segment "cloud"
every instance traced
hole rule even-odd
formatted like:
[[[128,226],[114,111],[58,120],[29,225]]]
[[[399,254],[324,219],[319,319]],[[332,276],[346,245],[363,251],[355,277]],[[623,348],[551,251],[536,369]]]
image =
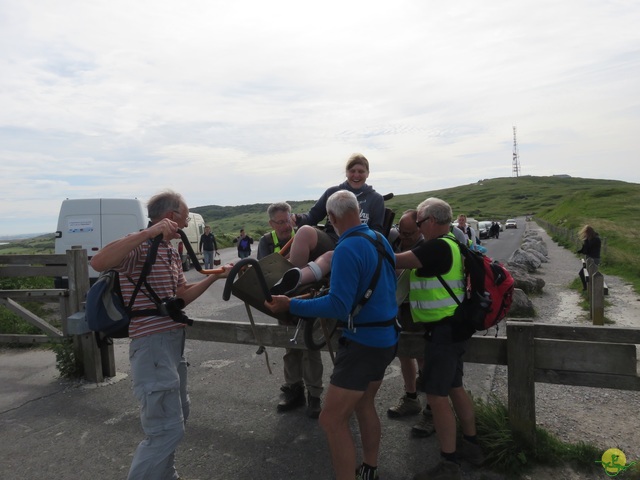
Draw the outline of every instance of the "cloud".
[[[512,175],[513,125],[517,125],[522,174],[540,175],[563,174],[639,182],[640,173],[627,167],[637,159],[636,134],[640,111],[637,87],[640,81],[640,7],[630,2],[566,1],[478,2],[341,2],[330,0],[317,5],[286,0],[267,2],[174,1],[72,0],[62,3],[25,0],[0,5],[0,145],[1,177],[0,234],[54,231],[59,205],[64,198],[113,197],[147,198],[166,186],[183,192],[191,206],[316,199],[326,187],[342,182],[345,161],[352,152],[363,152],[372,164],[370,183],[381,192],[408,193],[465,184],[478,179]]]

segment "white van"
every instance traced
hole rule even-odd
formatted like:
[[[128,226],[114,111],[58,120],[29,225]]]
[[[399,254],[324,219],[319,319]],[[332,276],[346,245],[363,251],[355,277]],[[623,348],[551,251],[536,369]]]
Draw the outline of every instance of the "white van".
[[[183,230],[189,240],[190,245],[200,261],[202,261],[202,255],[199,249],[199,243],[201,236],[204,232],[205,223],[203,218],[199,213],[189,212],[190,220],[187,226]],[[191,261],[188,255],[187,250],[181,239],[175,239],[171,241],[180,254],[184,271],[188,271],[191,266]]]
[[[63,201],[60,210],[55,238],[55,254],[64,254],[75,245],[87,250],[89,261],[94,254],[107,244],[128,234],[139,231],[147,227],[148,223],[147,210],[145,204],[139,199],[124,199],[94,198],[92,199],[67,199]],[[89,275],[91,283],[100,275],[89,266]],[[56,279],[56,288],[66,288],[66,279]]]

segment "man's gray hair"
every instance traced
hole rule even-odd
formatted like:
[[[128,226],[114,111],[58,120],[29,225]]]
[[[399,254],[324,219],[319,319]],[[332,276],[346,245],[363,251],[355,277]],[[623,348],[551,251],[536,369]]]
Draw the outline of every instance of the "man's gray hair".
[[[326,205],[326,210],[337,218],[342,218],[349,212],[354,211],[359,214],[359,205],[356,196],[351,192],[347,190],[339,190],[331,195],[328,199]]]
[[[291,206],[286,202],[277,202],[273,203],[268,207],[267,212],[271,221],[278,212],[284,212],[291,215]]]
[[[182,205],[187,205],[182,195],[171,190],[165,190],[153,196],[147,203],[148,215],[151,221],[155,222],[163,218],[164,215],[168,212],[179,210]]]
[[[443,200],[433,197],[431,197],[420,203],[417,208],[419,217],[423,219],[427,217],[432,217],[436,223],[442,225],[451,223],[453,215],[452,210],[449,204]]]

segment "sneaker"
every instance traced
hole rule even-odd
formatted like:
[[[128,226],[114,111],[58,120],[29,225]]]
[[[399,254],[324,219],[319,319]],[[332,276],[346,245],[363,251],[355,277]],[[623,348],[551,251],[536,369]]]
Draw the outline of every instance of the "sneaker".
[[[283,392],[281,401],[277,404],[277,412],[286,412],[305,405],[304,388],[302,384],[294,384],[292,385],[283,385],[280,390]]]
[[[308,393],[307,398],[307,404],[306,415],[311,418],[317,419],[321,412],[321,401],[319,397],[315,397]]]
[[[475,466],[481,466],[485,460],[485,456],[480,446],[480,445],[471,442],[463,438],[461,442],[457,447],[458,456],[462,459]]]
[[[433,418],[431,410],[430,410],[425,407],[422,411],[421,417],[418,423],[412,427],[411,431],[413,436],[418,437],[427,437],[431,435],[435,432],[435,428],[433,422]]]
[[[390,407],[387,411],[388,416],[392,418],[396,418],[411,415],[415,415],[421,412],[422,408],[419,398],[414,399],[410,398],[406,395],[402,396],[397,405]]]
[[[280,280],[279,280],[271,287],[270,292],[273,295],[288,295],[294,292],[300,284],[301,276],[301,270],[295,267],[290,269],[285,272]]]
[[[365,465],[360,465],[356,470],[356,480],[379,480],[378,469],[372,470],[365,472]]]
[[[443,459],[433,468],[424,472],[417,474],[412,478],[415,480],[460,480],[462,479],[460,466],[457,463]]]

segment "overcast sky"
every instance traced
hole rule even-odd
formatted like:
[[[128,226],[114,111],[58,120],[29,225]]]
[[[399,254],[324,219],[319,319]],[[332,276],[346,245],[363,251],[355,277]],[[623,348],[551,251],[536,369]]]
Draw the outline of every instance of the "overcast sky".
[[[362,152],[371,162],[370,184],[381,193],[410,193],[468,184],[483,178],[512,177],[513,126],[517,127],[521,175],[563,175],[640,182],[638,135],[640,131],[640,2],[612,0],[428,1],[325,1],[11,0],[0,0],[0,235],[54,231],[61,202],[64,198],[135,197],[145,200],[161,189],[172,188],[184,194],[190,206],[247,204],[285,200],[316,199],[328,187],[344,180],[344,164],[351,153]]]

